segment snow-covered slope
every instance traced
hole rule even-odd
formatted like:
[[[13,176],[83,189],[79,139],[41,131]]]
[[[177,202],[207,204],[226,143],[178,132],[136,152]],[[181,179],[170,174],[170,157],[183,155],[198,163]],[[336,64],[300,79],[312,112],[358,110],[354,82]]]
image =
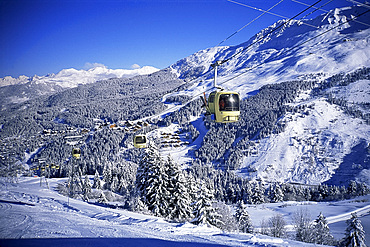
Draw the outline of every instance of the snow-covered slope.
[[[53,245],[62,246],[167,246],[281,246],[315,246],[310,244],[284,239],[270,237],[258,234],[250,234],[235,232],[224,232],[216,228],[203,225],[195,225],[188,223],[170,223],[160,218],[97,205],[65,197],[55,191],[56,185],[67,179],[48,179],[49,189],[43,179],[40,185],[40,178],[21,178],[19,183],[11,184],[2,180],[0,184],[0,223],[0,246],[49,246]],[[256,228],[260,226],[261,220],[277,213],[283,214],[288,224],[292,223],[292,214],[299,208],[305,208],[309,205],[314,218],[320,211],[327,215],[330,222],[342,222],[350,217],[350,212],[356,211],[360,215],[364,215],[369,206],[365,202],[358,200],[332,204],[324,203],[320,204],[314,203],[302,203],[288,202],[255,206],[248,208]],[[340,238],[345,230],[340,227],[336,228]],[[368,222],[363,221],[365,228]]]

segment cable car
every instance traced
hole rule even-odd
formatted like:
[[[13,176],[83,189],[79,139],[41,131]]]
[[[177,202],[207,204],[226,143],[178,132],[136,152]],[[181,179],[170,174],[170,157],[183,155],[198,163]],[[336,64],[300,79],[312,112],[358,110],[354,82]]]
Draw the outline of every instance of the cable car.
[[[210,93],[208,98],[208,103],[204,94],[203,100],[207,110],[208,115],[214,115],[214,121],[218,123],[229,123],[238,121],[240,116],[240,98],[239,93],[231,91],[225,91],[220,87],[217,86],[217,67],[228,60],[223,61],[217,61],[213,64],[211,66],[215,69],[214,74],[215,72],[214,79],[214,83],[213,87],[222,90],[216,90]]]
[[[213,114],[215,122],[220,123],[229,123],[238,121],[240,116],[240,98],[238,92],[228,91],[215,91],[210,94],[206,103],[207,110],[209,114]]]
[[[147,140],[146,135],[136,135],[134,138],[134,147],[139,148],[146,148],[147,146]]]
[[[81,150],[78,148],[73,148],[72,152],[72,156],[77,159],[80,159],[81,155]]]

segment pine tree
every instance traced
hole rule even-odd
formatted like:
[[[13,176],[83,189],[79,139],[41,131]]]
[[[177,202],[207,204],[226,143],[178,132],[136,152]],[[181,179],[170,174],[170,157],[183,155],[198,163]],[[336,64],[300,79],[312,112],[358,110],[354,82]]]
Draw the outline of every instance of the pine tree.
[[[90,200],[89,199],[89,197],[91,193],[91,185],[90,181],[88,177],[88,175],[86,175],[85,178],[83,185],[83,199],[86,201]]]
[[[104,167],[103,173],[104,189],[110,190],[111,185],[113,177],[112,176],[112,171],[110,163],[106,163],[106,165]]]
[[[174,162],[172,158],[168,155],[166,164],[169,180],[169,191],[171,195],[170,200],[170,213],[169,218],[174,219],[178,221],[184,221],[190,218],[192,212],[190,206],[191,202],[191,198],[189,194],[186,182],[185,177],[178,164]]]
[[[98,202],[104,204],[108,203],[108,201],[103,191],[101,191],[101,193],[98,199]]]
[[[260,183],[254,183],[254,188],[252,190],[251,200],[252,204],[261,204],[265,202],[265,198],[264,194],[265,190],[262,184]]]
[[[75,197],[79,195],[82,191],[82,183],[81,172],[80,168],[76,168],[74,159],[72,159],[69,165],[68,174],[68,182],[67,182],[69,190],[69,196],[71,197]]]
[[[140,160],[136,175],[136,187],[139,193],[143,198],[142,198],[144,203],[147,203],[146,193],[149,186],[148,178],[150,171],[151,165],[155,163],[160,162],[160,158],[158,150],[152,143],[149,143],[148,147],[145,151]]]
[[[96,170],[95,173],[93,184],[93,188],[98,189],[102,189],[101,181],[100,176],[98,170]]]
[[[347,226],[344,239],[342,241],[342,246],[351,247],[366,247],[365,242],[365,233],[362,225],[360,220],[358,218],[356,213],[352,213],[352,215],[351,219],[347,220]]]
[[[270,202],[274,203],[277,202],[282,202],[284,198],[284,195],[282,190],[279,184],[277,183],[273,185],[270,185],[269,196]]]
[[[143,157],[140,161],[137,173],[136,185],[140,195],[143,201],[147,206],[149,210],[153,212],[154,215],[159,216],[167,217],[169,214],[169,200],[170,194],[168,190],[168,186],[169,182],[168,175],[165,168],[164,162],[160,156],[157,147],[153,144],[150,143]]]
[[[198,192],[198,196],[197,200],[194,204],[194,211],[193,213],[195,217],[194,218],[191,222],[191,223],[196,224],[204,224],[216,226],[216,227],[223,223],[218,219],[220,218],[212,204],[213,197],[213,193],[207,187],[204,182],[203,182],[199,188]]]
[[[119,185],[119,181],[117,176],[115,176],[117,175],[113,176],[112,182],[110,188],[112,192],[114,192],[118,191]]]
[[[237,207],[235,217],[238,224],[238,227],[241,232],[249,233],[253,233],[253,226],[250,217],[249,213],[247,212],[245,204],[244,205],[243,201],[239,201]]]
[[[327,220],[326,219],[320,211],[320,213],[318,217],[315,221],[314,232],[314,242],[318,244],[330,245],[334,243],[334,239],[332,235],[331,236],[330,231]]]

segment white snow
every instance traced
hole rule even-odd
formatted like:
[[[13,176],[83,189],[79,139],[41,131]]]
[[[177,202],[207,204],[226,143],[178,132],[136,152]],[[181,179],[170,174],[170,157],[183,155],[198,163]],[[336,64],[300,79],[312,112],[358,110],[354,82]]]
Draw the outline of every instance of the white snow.
[[[18,184],[7,183],[5,179],[1,177],[0,188],[0,239],[1,246],[9,246],[5,244],[17,243],[22,246],[49,246],[56,243],[60,246],[75,246],[84,243],[90,246],[223,246],[311,246],[310,244],[297,242],[287,239],[274,238],[258,234],[247,234],[236,232],[224,232],[216,228],[203,225],[197,226],[190,223],[174,223],[168,222],[161,218],[140,214],[117,208],[116,209],[97,205],[65,197],[57,193],[56,188],[57,184],[66,181],[66,179],[48,179],[49,190],[43,178],[41,185],[39,177],[20,177]],[[262,219],[267,219],[277,213],[282,214],[288,224],[287,229],[293,230],[292,216],[299,208],[308,209],[313,221],[321,211],[327,218],[330,227],[334,224],[332,232],[337,239],[342,238],[346,225],[342,223],[350,217],[350,212],[356,212],[363,222],[364,229],[369,236],[370,210],[369,202],[370,196],[350,200],[337,202],[320,203],[310,202],[286,202],[257,205],[249,205],[247,209],[251,216],[252,222],[257,230],[260,226]]]
[[[278,239],[266,236],[239,233],[235,232],[229,233],[215,228],[202,225],[198,226],[188,223],[171,223],[160,218],[131,212],[121,209],[115,209],[91,204],[78,200],[68,198],[59,194],[55,190],[56,185],[66,179],[48,179],[50,189],[47,188],[44,180],[40,183],[40,178],[21,177],[18,184],[9,184],[3,179],[1,183],[0,202],[0,243],[6,239],[18,239],[18,244],[25,246],[35,242],[38,246],[50,245],[57,242],[59,246],[75,246],[81,241],[92,246],[101,246],[102,241],[104,246],[172,246],[176,244],[180,246],[250,246],[307,246],[306,244],[284,239]],[[38,240],[43,240],[45,244],[41,245]]]
[[[5,179],[1,179],[0,206],[0,243],[6,239],[15,241],[22,246],[44,246],[58,243],[58,246],[74,246],[80,243],[88,243],[88,246],[152,246],[259,246],[310,246],[309,244],[283,239],[274,238],[258,234],[247,234],[235,232],[224,232],[216,228],[203,225],[198,226],[188,223],[174,223],[168,222],[161,218],[131,212],[126,210],[110,208],[68,198],[57,193],[55,186],[67,179],[48,179],[49,189],[47,188],[44,178],[40,186],[40,177],[21,177],[16,184],[6,183]],[[330,224],[343,221],[349,217],[351,212],[357,212],[360,217],[369,214],[369,203],[370,195],[361,199],[330,203],[294,202],[288,202],[247,206],[254,225],[257,229],[262,219],[267,218],[277,213],[282,214],[288,223],[291,224],[291,215],[300,207],[309,208],[313,220],[321,211],[326,216]],[[344,229],[335,229],[335,235],[343,235]]]

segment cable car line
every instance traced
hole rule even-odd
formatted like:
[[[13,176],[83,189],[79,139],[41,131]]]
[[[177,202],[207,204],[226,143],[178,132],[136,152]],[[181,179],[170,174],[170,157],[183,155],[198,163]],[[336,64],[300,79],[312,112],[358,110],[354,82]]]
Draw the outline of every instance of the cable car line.
[[[270,14],[284,19],[288,19],[290,18],[273,12],[268,11],[271,9],[267,10],[265,10],[258,8],[242,3],[231,0],[226,0],[228,1],[239,5],[253,9],[261,12]],[[319,27],[315,26],[305,23],[302,24],[305,25],[312,27],[317,28]]]
[[[353,0],[346,0],[349,2],[355,3],[361,5],[365,7],[367,7],[367,5],[365,4],[363,4]],[[292,1],[305,6],[309,6],[308,4],[301,2],[297,0],[290,0]],[[366,26],[370,27],[370,25],[366,23],[356,20],[353,21],[356,22],[360,24],[366,25]],[[322,11],[323,12],[327,13],[330,12],[326,10],[321,8],[322,9],[320,9],[316,7],[312,7]]]
[[[294,16],[285,21],[281,24],[278,27],[274,28],[266,34],[259,38],[258,39],[242,49],[238,52],[233,55],[227,59],[221,61],[220,65],[230,60],[243,52],[254,45],[255,44],[261,41],[267,36],[273,33],[284,26],[295,18],[303,13],[318,3],[322,1],[323,0],[321,0],[316,1],[316,2],[300,12]],[[227,0],[229,1],[231,0]],[[315,28],[317,28],[316,26]]]
[[[317,8],[313,8],[315,9],[301,18],[302,19],[303,19],[308,16],[312,14],[318,10],[319,10],[334,0],[329,0],[328,2],[324,4]]]
[[[370,5],[366,4],[367,3],[363,3],[353,0],[346,0],[349,2],[355,3],[361,5],[362,6],[370,9]]]
[[[282,0],[280,0],[280,1],[271,7],[266,11],[262,11],[264,12],[258,16],[248,23],[238,30],[236,31],[225,39],[218,44],[217,46],[219,46],[227,40],[229,39],[245,28],[265,14],[267,13],[272,9],[282,2],[284,1]],[[233,1],[227,0],[228,1],[232,2]]]

